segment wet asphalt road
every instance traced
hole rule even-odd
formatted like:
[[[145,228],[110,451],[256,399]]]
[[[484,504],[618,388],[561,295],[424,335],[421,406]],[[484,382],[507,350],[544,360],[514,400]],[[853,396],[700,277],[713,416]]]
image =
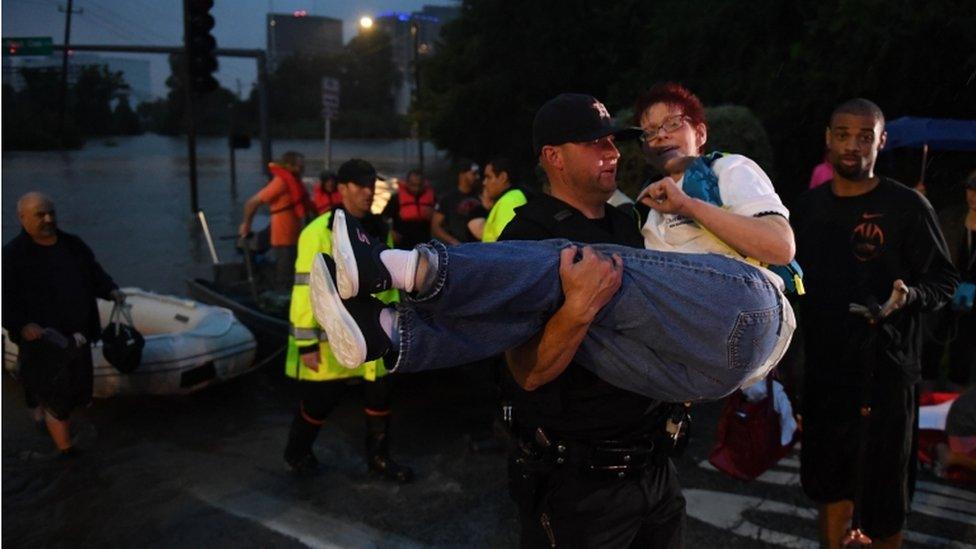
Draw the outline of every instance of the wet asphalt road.
[[[468,427],[491,414],[490,397],[459,370],[398,377],[394,425],[394,456],[416,468],[417,481],[401,487],[367,476],[362,460],[364,429],[359,388],[353,386],[321,432],[315,450],[324,465],[315,477],[298,480],[285,471],[281,455],[291,414],[297,400],[292,387],[270,368],[187,397],[100,400],[79,415],[73,430],[84,455],[69,464],[52,458],[48,437],[36,431],[24,410],[19,384],[4,374],[2,428],[3,544],[10,546],[90,546],[413,547],[517,547],[516,520],[505,486],[505,463],[501,454],[475,455],[467,450]],[[687,547],[814,547],[815,529],[807,500],[795,484],[796,471],[789,458],[777,468],[778,478],[744,484],[701,466],[710,445],[718,404],[697,407],[694,438],[688,452],[677,463],[689,503]],[[952,491],[924,472],[921,478],[931,493],[953,492],[910,518],[910,528],[924,543],[908,543],[916,547],[976,541],[976,493]]]

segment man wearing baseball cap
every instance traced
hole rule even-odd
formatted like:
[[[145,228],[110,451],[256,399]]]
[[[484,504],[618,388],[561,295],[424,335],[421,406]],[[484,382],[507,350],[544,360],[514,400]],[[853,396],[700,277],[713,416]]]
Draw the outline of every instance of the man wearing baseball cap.
[[[341,209],[347,215],[357,219],[369,234],[392,245],[390,231],[380,217],[371,213],[377,174],[371,163],[361,159],[352,159],[343,163],[336,174],[337,186],[343,201],[335,210],[326,212],[313,221],[302,231],[298,240],[294,282],[289,313],[290,333],[285,367],[287,376],[297,381],[301,399],[290,427],[284,458],[289,469],[299,475],[311,474],[319,465],[312,446],[321,427],[348,387],[344,380],[351,378],[364,379],[364,415],[367,428],[366,445],[366,462],[369,472],[394,482],[402,483],[412,481],[413,473],[409,467],[394,462],[389,456],[388,428],[391,416],[392,382],[382,359],[368,361],[350,370],[337,362],[330,344],[312,314],[308,284],[309,272],[315,256],[321,253],[332,254],[332,220],[334,212]],[[399,300],[397,290],[388,290],[375,295],[384,302],[389,303]]]
[[[588,253],[578,263],[564,262],[559,272],[566,299],[541,332],[524,344],[506,353],[515,408],[515,430],[519,443],[510,459],[510,486],[520,514],[522,546],[548,545],[682,547],[686,504],[667,451],[676,444],[666,433],[667,423],[678,433],[684,412],[671,405],[613,386],[576,363],[574,356],[596,314],[615,294],[620,284],[620,268],[613,269],[611,259]],[[551,193],[520,207],[499,240],[536,240],[562,238],[589,244],[608,243],[643,248],[643,240],[634,219],[605,203],[617,188],[615,175],[620,154],[614,141],[640,136],[640,129],[615,125],[605,105],[590,95],[565,93],[548,101],[538,110],[533,125],[533,148],[550,183]]]

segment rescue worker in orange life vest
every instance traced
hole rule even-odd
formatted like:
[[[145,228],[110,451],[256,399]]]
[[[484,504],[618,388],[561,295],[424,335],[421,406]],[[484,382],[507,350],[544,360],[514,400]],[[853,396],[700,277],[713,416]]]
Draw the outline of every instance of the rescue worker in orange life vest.
[[[300,153],[289,151],[284,153],[279,161],[270,163],[268,167],[272,177],[268,184],[248,199],[243,208],[243,219],[239,227],[238,234],[242,239],[251,235],[251,223],[259,207],[263,204],[267,204],[270,210],[270,241],[274,251],[275,263],[274,286],[276,290],[285,291],[290,288],[293,276],[297,241],[305,218],[315,213],[315,208],[301,179],[304,168],[304,157]]]
[[[382,214],[383,218],[391,222],[394,236],[394,244],[396,248],[410,250],[416,245],[428,242],[431,238],[430,225],[436,203],[436,198],[432,187],[425,179],[421,170],[414,168],[409,171],[405,180],[400,182],[396,191],[390,199]]]

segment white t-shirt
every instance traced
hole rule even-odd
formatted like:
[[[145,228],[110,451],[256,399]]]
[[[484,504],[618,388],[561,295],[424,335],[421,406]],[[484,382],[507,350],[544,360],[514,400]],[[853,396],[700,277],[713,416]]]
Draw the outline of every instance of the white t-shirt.
[[[714,162],[711,167],[717,177],[719,192],[723,208],[733,213],[750,217],[771,212],[788,218],[789,214],[765,172],[753,161],[741,155],[725,155]],[[717,253],[746,262],[756,267],[782,292],[784,288],[784,282],[779,276],[745,257],[723,242],[692,219],[677,214],[664,214],[651,210],[642,230],[646,249],[684,253]],[[764,378],[770,369],[776,365],[785,353],[796,326],[795,316],[788,300],[782,299],[783,318],[776,347],[768,359],[743,386],[748,386]],[[684,181],[683,177],[675,183],[681,188]]]
[[[711,167],[718,179],[718,186],[723,208],[733,213],[750,217],[763,213],[776,213],[788,218],[789,212],[775,191],[770,179],[755,162],[742,155],[725,155],[714,162]],[[716,253],[740,259],[744,257],[702,227],[695,221],[682,215],[661,213],[651,210],[642,230],[646,249],[684,253]],[[682,187],[684,176],[676,182],[678,187]]]

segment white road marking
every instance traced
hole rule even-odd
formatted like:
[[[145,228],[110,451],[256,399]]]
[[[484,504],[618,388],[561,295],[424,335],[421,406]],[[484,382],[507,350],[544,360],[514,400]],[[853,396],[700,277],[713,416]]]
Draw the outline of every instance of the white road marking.
[[[926,491],[956,498],[972,502],[976,505],[976,492],[950,486],[924,481],[917,481],[916,486],[917,490]]]
[[[689,516],[700,520],[723,530],[727,530],[741,536],[777,545],[799,549],[818,549],[818,542],[795,535],[768,529],[755,524],[742,516],[745,511],[759,511],[796,517],[808,520],[815,520],[817,511],[772,500],[765,500],[755,497],[696,489],[685,489],[683,493],[687,502],[686,508]]]
[[[683,491],[687,502],[688,515],[716,527],[744,537],[780,546],[801,549],[818,549],[819,542],[792,534],[777,531],[757,525],[743,516],[747,512],[758,512],[782,515],[813,521],[816,519],[816,509],[805,508],[773,500],[766,500],[756,497],[697,489],[686,489]],[[907,540],[928,545],[953,548],[973,548],[973,545],[937,536],[906,530],[904,534]]]
[[[777,466],[782,467],[786,467],[796,469],[800,469],[800,462],[798,457],[794,456],[788,456],[780,460],[777,464]]]
[[[965,500],[949,497],[936,493],[920,490],[916,490],[913,502],[913,506],[920,504],[926,505],[936,509],[957,511],[970,517],[963,522],[970,524],[976,523],[976,504]]]
[[[800,486],[799,472],[778,471],[774,469],[770,469],[755,479],[755,481],[786,486]],[[702,468],[710,471],[719,472],[711,463],[706,460],[702,460],[698,465]]]
[[[297,505],[293,503],[251,490],[222,494],[215,491],[195,490],[195,495],[205,502],[233,515],[255,521],[269,529],[295,539],[309,547],[325,549],[354,548],[418,548],[423,546],[414,541],[342,518],[335,517]]]
[[[916,494],[916,498],[911,502],[911,511],[928,515],[930,516],[970,525],[976,526],[976,517],[971,512],[967,513],[962,513],[945,509],[924,503],[920,503]]]
[[[817,542],[798,536],[764,528],[745,519],[742,514],[747,511],[756,511],[787,515],[810,520],[816,520],[816,510],[811,507],[798,507],[791,504],[744,495],[697,489],[684,489],[688,515],[719,528],[728,530],[738,535],[786,547],[813,548],[819,547]],[[945,520],[976,526],[976,493],[962,489],[919,480],[911,511]],[[799,460],[794,457],[788,457],[780,461],[776,466],[759,476],[755,481],[784,486],[799,486]],[[942,537],[906,530],[905,539],[916,543],[956,548],[971,548],[976,546]],[[697,463],[702,469],[718,472],[706,459]],[[776,468],[790,468],[795,471],[783,471]]]

